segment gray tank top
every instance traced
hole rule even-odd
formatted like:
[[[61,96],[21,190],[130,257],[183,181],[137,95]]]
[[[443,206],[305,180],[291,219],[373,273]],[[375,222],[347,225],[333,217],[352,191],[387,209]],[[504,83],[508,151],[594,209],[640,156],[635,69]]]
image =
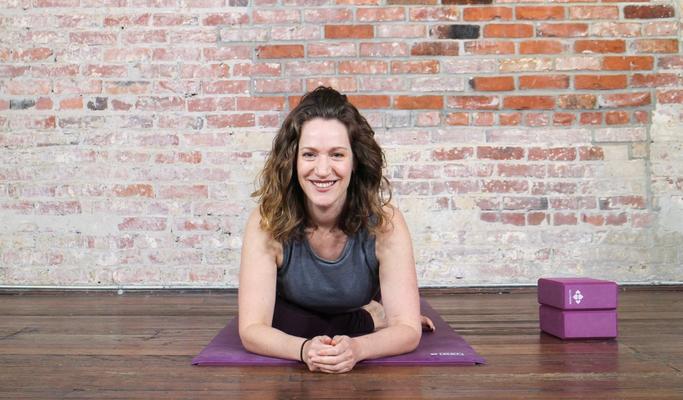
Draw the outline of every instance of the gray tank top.
[[[339,258],[333,261],[323,259],[316,255],[305,237],[301,240],[291,240],[283,245],[283,262],[277,273],[277,289],[278,295],[289,301],[309,310],[330,314],[351,311],[359,308],[370,302],[379,290],[379,264],[375,252],[375,236],[369,234],[365,229],[349,237]]]

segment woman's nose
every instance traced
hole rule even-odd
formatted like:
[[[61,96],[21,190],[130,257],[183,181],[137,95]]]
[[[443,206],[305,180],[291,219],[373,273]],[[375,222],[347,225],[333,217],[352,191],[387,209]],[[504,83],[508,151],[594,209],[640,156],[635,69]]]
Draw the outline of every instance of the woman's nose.
[[[330,170],[330,164],[328,158],[325,156],[322,156],[318,157],[317,162],[315,166],[315,173],[319,176],[325,176],[329,174]]]

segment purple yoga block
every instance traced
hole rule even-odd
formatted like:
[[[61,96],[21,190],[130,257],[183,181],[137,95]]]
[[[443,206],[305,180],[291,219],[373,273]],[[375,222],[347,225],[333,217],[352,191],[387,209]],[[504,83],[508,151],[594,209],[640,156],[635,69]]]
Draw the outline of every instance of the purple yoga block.
[[[544,305],[540,305],[539,311],[540,325],[542,331],[563,339],[616,338],[618,333],[617,324],[617,312],[615,309],[607,310],[563,310]]]
[[[538,303],[548,305],[559,309],[570,310],[613,309],[617,308],[618,287],[616,283],[611,281],[588,278],[542,278],[538,280]]]

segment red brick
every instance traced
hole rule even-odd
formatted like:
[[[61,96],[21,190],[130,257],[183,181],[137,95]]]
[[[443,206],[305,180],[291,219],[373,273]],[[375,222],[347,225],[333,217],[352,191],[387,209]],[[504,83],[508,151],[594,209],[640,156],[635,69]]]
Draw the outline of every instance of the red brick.
[[[638,110],[640,111],[634,111],[633,114],[633,122],[639,124],[647,124],[651,123],[650,118],[650,113],[647,111],[642,111]]]
[[[679,43],[677,39],[642,39],[634,41],[633,46],[636,52],[641,53],[678,53]]]
[[[397,109],[443,109],[443,96],[432,96],[428,95],[426,96],[396,96],[394,99],[394,107]]]
[[[258,58],[265,59],[290,58],[300,58],[304,57],[304,45],[268,45],[258,47],[257,51],[258,55]]]
[[[472,124],[476,126],[493,126],[495,120],[495,116],[493,113],[483,112],[476,112],[472,114],[473,119]]]
[[[572,161],[576,159],[576,155],[577,153],[575,148],[541,148],[535,147],[529,149],[528,157],[529,161],[549,160],[550,161]]]
[[[71,109],[83,109],[83,98],[79,96],[80,97],[71,98],[67,98],[60,100],[60,104],[59,108],[64,110]]]
[[[561,23],[553,24],[547,23],[539,25],[537,32],[537,36],[544,37],[577,37],[586,36],[588,33],[588,24],[582,23]]]
[[[148,184],[131,184],[129,185],[114,185],[112,188],[113,195],[119,197],[143,197],[154,198],[154,191],[152,185]]]
[[[280,24],[289,23],[291,24],[300,22],[301,16],[300,11],[296,9],[262,9],[254,8],[252,16],[252,22],[255,24]]]
[[[651,56],[607,56],[603,58],[602,67],[606,70],[653,70],[654,58]]]
[[[615,20],[619,18],[619,8],[616,6],[580,6],[574,5],[569,7],[569,19],[590,20]]]
[[[202,25],[208,26],[227,25],[236,25],[247,24],[249,21],[249,15],[245,12],[240,12],[237,11],[233,12],[226,12],[218,14],[208,14],[202,21]]]
[[[543,223],[548,221],[549,217],[545,212],[529,212],[527,215],[527,224],[530,225],[539,225]]]
[[[519,89],[565,89],[569,87],[569,77],[566,75],[531,75],[527,76],[519,76]]]
[[[606,218],[605,224],[608,225],[612,225],[619,226],[623,225],[627,223],[627,214],[625,213],[620,213],[618,214],[608,214]]]
[[[33,62],[38,61],[47,61],[53,57],[53,50],[49,48],[29,48],[27,49],[17,49],[12,52],[12,60],[15,61]]]
[[[468,7],[463,9],[463,21],[479,21],[502,20],[513,20],[513,12],[511,7]]]
[[[480,55],[497,54],[515,54],[515,46],[514,42],[508,41],[495,41],[487,40],[483,41],[479,40],[477,41],[466,41],[464,44],[465,50],[465,54],[476,54]]]
[[[534,29],[532,25],[524,24],[487,24],[484,28],[484,37],[507,38],[518,38],[533,37]]]
[[[576,225],[578,222],[576,214],[572,213],[554,213],[553,216],[553,223],[555,226],[564,225]]]
[[[503,107],[509,109],[521,110],[528,109],[551,109],[555,108],[555,98],[550,96],[506,96],[503,100]]]
[[[500,214],[500,218],[502,223],[511,225],[520,226],[524,226],[526,222],[525,213],[514,213],[506,212]]]
[[[667,91],[658,91],[657,96],[658,102],[664,104],[683,104],[683,90],[669,90]]]
[[[683,56],[668,56],[659,58],[658,66],[663,69],[679,69],[683,68]]]
[[[618,94],[604,95],[600,96],[600,105],[604,107],[634,107],[650,105],[652,101],[651,96],[649,92],[640,92],[636,93],[630,93]]]
[[[464,126],[469,125],[469,113],[457,112],[459,113],[448,113],[446,116],[446,124],[452,126]]]
[[[405,7],[385,7],[381,8],[373,7],[371,8],[356,8],[356,20],[363,22],[373,22],[396,21],[401,21],[405,20]]]
[[[521,113],[511,113],[507,114],[499,114],[499,124],[505,126],[510,126],[519,125],[521,121]]]
[[[195,199],[204,199],[208,198],[208,185],[167,185],[169,186],[164,186],[159,189],[159,198],[168,199],[190,198]]]
[[[375,42],[361,43],[359,50],[361,57],[406,57],[409,53],[408,44],[403,41],[398,42]]]
[[[516,20],[561,20],[565,18],[565,8],[561,6],[517,6],[515,10]]]
[[[645,6],[635,5],[629,5],[624,7],[624,17],[628,19],[643,19],[666,18],[674,17],[675,13],[673,7],[669,5],[649,5]]]
[[[486,180],[482,182],[482,192],[493,193],[521,193],[528,192],[529,188],[529,185],[527,181],[511,180]]]
[[[545,126],[549,126],[550,122],[548,115],[541,113],[526,113],[524,120],[526,125],[534,127]]]
[[[507,160],[520,160],[524,158],[524,149],[520,147],[497,147],[481,146],[477,148],[477,158],[480,159]]]
[[[565,51],[565,46],[562,42],[554,40],[531,40],[527,41],[522,41],[520,44],[520,54],[557,54],[561,53]]]
[[[285,98],[280,96],[276,97],[236,97],[236,109],[240,111],[246,110],[247,111],[280,111],[284,110],[285,104]]]
[[[584,161],[589,161],[604,160],[604,153],[603,148],[594,146],[591,147],[583,146],[579,148],[579,160]]]
[[[565,109],[592,109],[596,107],[597,101],[597,96],[590,94],[573,94],[571,95],[560,95],[558,98],[558,104],[560,108]]]
[[[359,39],[366,39],[374,37],[374,29],[372,25],[325,25],[325,39],[346,39],[350,38]]]
[[[83,44],[92,45],[115,45],[117,41],[117,35],[112,33],[96,32],[73,32],[69,34],[69,39],[71,43]]]
[[[504,77],[497,76],[495,77],[475,77],[470,80],[470,84],[473,89],[477,91],[507,91],[514,90],[514,77]]]
[[[459,21],[460,7],[454,6],[442,6],[440,7],[409,7],[410,19],[412,21]],[[430,4],[437,4],[438,0],[427,0],[433,2]]]
[[[544,178],[546,175],[545,171],[547,166],[543,165],[523,164],[514,164],[502,163],[497,165],[498,175],[504,177],[527,177]]]
[[[218,128],[243,127],[251,127],[255,126],[255,115],[252,113],[244,113],[242,114],[216,115],[208,115],[206,118],[207,123],[207,127],[214,129]]]
[[[357,91],[357,85],[355,77],[323,77],[319,78],[311,78],[306,80],[306,90],[310,91],[320,86],[332,87],[341,92],[353,92]]]
[[[574,47],[574,51],[577,53],[622,53],[626,51],[625,41],[621,39],[615,39],[613,40],[576,40]]]
[[[680,83],[679,82],[683,83],[683,80],[676,74],[671,73],[649,74],[642,74],[636,73],[631,76],[631,80],[630,85],[633,87],[651,87],[674,86]]]
[[[413,56],[458,56],[459,50],[458,43],[454,42],[420,42],[415,44],[411,47],[410,54]]]
[[[390,104],[390,97],[385,95],[349,95],[348,100],[355,106],[360,109],[380,109],[389,108]]]
[[[582,222],[595,226],[603,226],[605,222],[605,218],[604,215],[600,214],[588,214],[582,213],[581,218]]]
[[[339,74],[386,74],[388,71],[388,66],[387,62],[382,61],[362,60],[355,60],[351,61],[343,61],[339,62]]]
[[[580,124],[583,125],[601,125],[602,123],[602,113],[598,112],[586,112],[580,114]]]
[[[123,222],[118,225],[118,229],[121,231],[161,231],[166,230],[166,223],[167,219],[162,217],[131,217],[129,218],[124,218]]]
[[[576,118],[577,117],[573,114],[569,113],[554,113],[553,116],[553,125],[558,126],[571,126],[574,122]]]
[[[447,103],[450,108],[473,110],[496,110],[500,108],[500,98],[493,96],[449,96],[447,99]]]
[[[575,89],[596,90],[605,90],[622,89],[627,87],[627,75],[577,75],[575,78]]]
[[[206,94],[247,94],[249,91],[249,80],[215,80],[213,81],[203,82],[202,90]]]
[[[353,9],[348,9],[323,8],[319,9],[304,9],[304,22],[320,23],[327,22],[342,22],[351,21],[353,18]]]
[[[439,62],[436,60],[424,60],[422,61],[395,61],[391,63],[391,74],[434,74],[439,73]]]
[[[609,111],[605,113],[605,120],[606,124],[611,125],[621,125],[625,124],[629,122],[630,116],[628,112],[624,111]]]

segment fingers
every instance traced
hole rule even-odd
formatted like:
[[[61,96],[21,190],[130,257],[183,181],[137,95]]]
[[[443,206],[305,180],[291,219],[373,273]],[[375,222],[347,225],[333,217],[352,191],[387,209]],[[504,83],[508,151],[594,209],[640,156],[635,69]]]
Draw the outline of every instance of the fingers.
[[[331,340],[336,343],[332,348],[328,348],[321,351],[318,355],[311,358],[311,362],[319,371],[329,373],[342,373],[350,371],[354,367],[357,362],[357,358],[352,345],[351,340],[348,336],[336,336]]]
[[[423,331],[427,330],[428,331],[435,331],[435,326],[432,320],[429,318],[423,315],[421,315],[421,323]]]

